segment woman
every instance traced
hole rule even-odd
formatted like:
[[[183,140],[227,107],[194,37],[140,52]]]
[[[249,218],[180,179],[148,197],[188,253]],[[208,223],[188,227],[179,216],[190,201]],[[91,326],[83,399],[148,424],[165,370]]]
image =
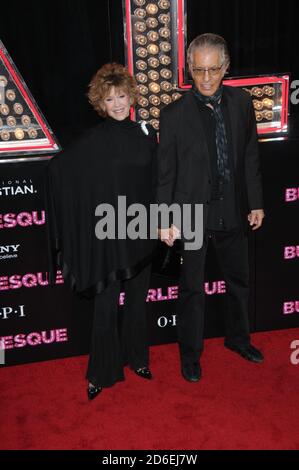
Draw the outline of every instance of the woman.
[[[88,385],[87,393],[89,399],[94,399],[104,388],[124,379],[123,368],[126,364],[141,377],[147,379],[153,378],[149,369],[149,354],[146,330],[146,299],[150,276],[150,263],[156,242],[146,238],[129,239],[124,232],[124,219],[118,210],[119,195],[127,207],[136,202],[148,208],[154,201],[154,184],[156,144],[155,131],[130,120],[130,107],[136,105],[137,93],[136,83],[122,64],[105,64],[96,74],[91,81],[88,94],[89,101],[96,111],[105,119],[79,139],[69,150],[51,160],[48,173],[48,213],[49,218],[51,258],[50,281],[54,278],[57,268],[62,268],[64,277],[70,280],[73,290],[94,296],[94,317],[89,361],[87,373]],[[116,226],[111,232],[114,238],[104,238],[111,220],[99,219],[98,215],[104,215],[103,208],[115,210]],[[119,297],[122,287],[126,291],[121,332],[118,327],[118,311]]]

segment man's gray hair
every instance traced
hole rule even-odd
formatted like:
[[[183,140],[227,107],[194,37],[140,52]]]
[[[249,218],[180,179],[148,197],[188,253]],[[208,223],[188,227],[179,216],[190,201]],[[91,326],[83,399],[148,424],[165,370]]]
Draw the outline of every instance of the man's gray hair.
[[[199,48],[215,48],[219,49],[221,56],[222,63],[230,63],[230,56],[227,44],[224,38],[216,34],[212,33],[206,33],[198,36],[191,42],[188,48],[187,55],[187,61],[189,65],[192,64],[193,55],[195,50]]]

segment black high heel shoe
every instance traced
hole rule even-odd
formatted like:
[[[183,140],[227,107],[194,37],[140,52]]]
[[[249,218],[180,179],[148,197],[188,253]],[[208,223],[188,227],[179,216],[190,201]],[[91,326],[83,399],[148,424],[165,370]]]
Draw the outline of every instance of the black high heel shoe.
[[[89,384],[88,387],[87,391],[88,399],[91,400],[92,400],[101,393],[102,389],[102,387],[96,387],[94,386]]]
[[[142,367],[134,370],[135,373],[142,378],[150,380],[153,378],[150,369],[146,367]]]

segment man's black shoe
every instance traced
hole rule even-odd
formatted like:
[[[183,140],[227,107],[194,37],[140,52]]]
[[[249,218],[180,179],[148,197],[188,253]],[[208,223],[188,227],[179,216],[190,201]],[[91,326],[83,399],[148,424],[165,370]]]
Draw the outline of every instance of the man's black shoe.
[[[134,371],[136,374],[142,378],[150,380],[152,379],[152,375],[150,369],[146,367],[141,367],[143,368],[135,369]]]
[[[199,363],[195,363],[183,365],[181,370],[184,379],[190,382],[196,382],[200,380],[201,376],[201,368]]]
[[[225,347],[237,353],[247,360],[257,363],[262,363],[264,359],[263,354],[251,344],[243,346],[230,345],[226,344],[225,343]]]

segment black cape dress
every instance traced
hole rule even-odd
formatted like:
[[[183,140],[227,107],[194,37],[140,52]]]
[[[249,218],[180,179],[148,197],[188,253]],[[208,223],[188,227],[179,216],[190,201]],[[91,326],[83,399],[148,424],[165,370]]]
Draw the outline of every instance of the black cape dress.
[[[156,161],[156,150],[157,144],[155,131],[147,124],[148,135],[142,130],[141,125],[128,119],[121,121],[108,118],[87,132],[65,151],[52,159],[48,164],[46,199],[47,205],[49,252],[49,283],[54,284],[57,270],[61,268],[64,278],[70,282],[73,290],[88,296],[93,296],[103,291],[108,284],[116,280],[126,280],[137,274],[152,258],[156,245],[156,240],[147,239],[107,239],[101,240],[96,236],[95,227],[100,218],[95,215],[96,206],[105,203],[117,208],[118,196],[126,196],[126,206],[136,203],[143,204],[148,210],[151,203],[155,203]]]

